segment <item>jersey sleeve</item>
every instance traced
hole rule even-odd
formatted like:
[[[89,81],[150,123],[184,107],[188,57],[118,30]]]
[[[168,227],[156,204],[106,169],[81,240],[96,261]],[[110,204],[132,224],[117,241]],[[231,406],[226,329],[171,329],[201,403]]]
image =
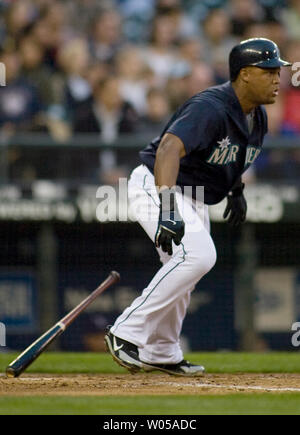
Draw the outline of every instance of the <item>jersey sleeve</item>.
[[[215,143],[217,138],[218,138],[222,123],[222,118],[218,110],[211,103],[204,101],[199,102],[191,102],[184,106],[174,121],[168,128],[166,132],[173,134],[180,138],[184,145],[186,154],[190,154],[193,150],[202,150],[208,147],[213,143]]]

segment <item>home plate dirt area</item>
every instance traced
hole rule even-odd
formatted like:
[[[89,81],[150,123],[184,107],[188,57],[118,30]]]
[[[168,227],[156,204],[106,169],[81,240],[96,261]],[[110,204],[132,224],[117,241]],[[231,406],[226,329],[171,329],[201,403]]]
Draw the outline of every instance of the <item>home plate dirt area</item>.
[[[96,395],[103,396],[108,395],[123,396],[134,395],[223,395],[237,393],[260,393],[264,392],[277,393],[300,392],[300,374],[208,374],[202,377],[195,378],[183,377],[175,377],[158,373],[153,374],[97,374],[93,375],[85,374],[64,375],[44,374],[25,374],[18,378],[6,378],[3,374],[0,378],[0,395],[23,396],[46,395],[67,395],[71,396]]]

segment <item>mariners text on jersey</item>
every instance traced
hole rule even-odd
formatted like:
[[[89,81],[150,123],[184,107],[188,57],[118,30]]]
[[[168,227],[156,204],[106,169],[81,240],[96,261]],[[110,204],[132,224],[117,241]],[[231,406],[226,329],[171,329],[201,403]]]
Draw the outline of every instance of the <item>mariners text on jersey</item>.
[[[155,155],[160,142],[165,133],[172,133],[181,139],[185,147],[186,156],[181,159],[177,183],[180,187],[189,186],[204,186],[205,196],[204,200],[206,204],[215,204],[221,201],[228,193],[243,173],[256,159],[260,153],[264,137],[267,132],[267,117],[265,109],[261,106],[256,107],[254,114],[254,128],[249,132],[247,121],[231,83],[227,82],[223,85],[210,88],[196,95],[183,104],[171,118],[160,136],[152,141],[140,154],[142,162],[154,173]]]

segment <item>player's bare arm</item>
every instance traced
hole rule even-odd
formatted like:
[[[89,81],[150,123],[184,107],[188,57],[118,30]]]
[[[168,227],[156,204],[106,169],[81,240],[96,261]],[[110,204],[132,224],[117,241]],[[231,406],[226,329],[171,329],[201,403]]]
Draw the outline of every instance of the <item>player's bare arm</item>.
[[[164,186],[166,186],[170,188],[176,185],[176,182],[180,164],[180,159],[184,157],[186,153],[184,145],[180,138],[172,134],[167,133],[162,139],[157,151],[154,169],[154,173],[155,177],[156,185],[159,189]]]
[[[163,136],[157,151],[154,169],[154,173],[156,185],[159,192],[160,206],[160,210],[155,240],[156,247],[161,247],[162,250],[170,255],[173,253],[172,242],[179,245],[184,235],[184,229],[185,225],[179,212],[177,207],[176,198],[174,187],[176,184],[180,163],[180,159],[185,156],[185,150],[183,142],[175,135],[168,133]]]

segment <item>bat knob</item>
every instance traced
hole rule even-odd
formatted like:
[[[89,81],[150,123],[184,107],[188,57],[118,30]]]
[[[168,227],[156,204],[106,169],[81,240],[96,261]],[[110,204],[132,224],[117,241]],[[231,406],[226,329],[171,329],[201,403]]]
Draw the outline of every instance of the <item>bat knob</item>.
[[[116,271],[111,271],[110,274],[111,275],[118,281],[120,281],[120,274]]]

